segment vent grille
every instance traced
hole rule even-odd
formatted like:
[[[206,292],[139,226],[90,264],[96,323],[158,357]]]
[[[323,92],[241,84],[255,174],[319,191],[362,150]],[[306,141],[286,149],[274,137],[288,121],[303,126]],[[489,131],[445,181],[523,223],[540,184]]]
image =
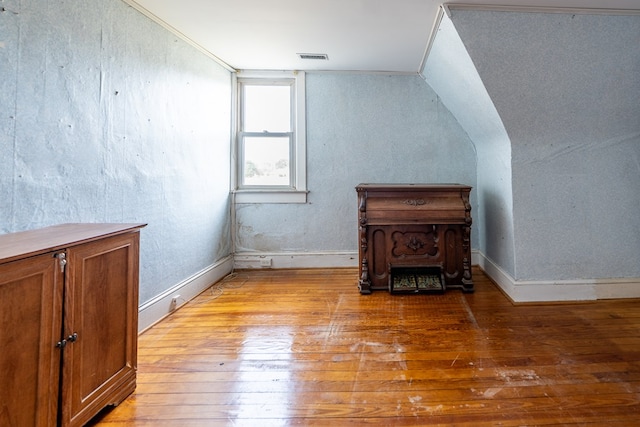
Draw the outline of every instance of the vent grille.
[[[328,56],[327,54],[307,53],[298,53],[299,58],[301,59],[318,60],[328,60]]]

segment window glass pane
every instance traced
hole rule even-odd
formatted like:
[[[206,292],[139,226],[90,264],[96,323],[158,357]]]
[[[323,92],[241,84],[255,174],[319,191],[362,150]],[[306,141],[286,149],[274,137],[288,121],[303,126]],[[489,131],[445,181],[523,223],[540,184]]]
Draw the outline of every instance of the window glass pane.
[[[289,158],[290,143],[288,137],[244,137],[244,185],[250,186],[255,185],[289,186],[290,182],[289,178],[290,172]]]
[[[247,132],[261,132],[265,131],[274,132],[291,132],[291,86],[273,85],[244,85],[244,103],[243,130]]]

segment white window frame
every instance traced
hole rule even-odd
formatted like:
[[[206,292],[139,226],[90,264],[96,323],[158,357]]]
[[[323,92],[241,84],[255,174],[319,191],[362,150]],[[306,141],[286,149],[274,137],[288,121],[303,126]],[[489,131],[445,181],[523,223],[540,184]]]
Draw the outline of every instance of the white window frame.
[[[306,123],[305,92],[305,73],[301,71],[239,71],[233,74],[234,122],[231,171],[232,192],[236,204],[241,203],[306,203],[307,199],[306,166]],[[254,79],[258,82],[262,80],[267,83],[283,79],[294,80],[293,87],[294,93],[292,109],[293,127],[292,147],[290,149],[290,186],[253,186],[241,187],[241,180],[243,156],[241,147],[240,122],[240,99],[238,79]]]

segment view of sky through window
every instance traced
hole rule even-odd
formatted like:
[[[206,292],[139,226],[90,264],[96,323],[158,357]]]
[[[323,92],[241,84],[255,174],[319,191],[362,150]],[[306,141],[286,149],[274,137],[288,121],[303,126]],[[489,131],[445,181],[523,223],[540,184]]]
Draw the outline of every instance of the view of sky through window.
[[[244,113],[243,130],[246,132],[289,132],[291,129],[291,99],[290,86],[274,85],[263,86],[253,85],[245,85],[244,90]]]

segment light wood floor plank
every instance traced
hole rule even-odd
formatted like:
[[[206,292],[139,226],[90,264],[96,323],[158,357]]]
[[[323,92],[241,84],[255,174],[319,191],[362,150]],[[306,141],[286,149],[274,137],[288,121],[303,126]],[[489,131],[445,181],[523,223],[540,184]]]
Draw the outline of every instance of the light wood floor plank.
[[[640,417],[640,300],[618,300],[581,303],[513,305],[480,270],[474,269],[475,294],[464,294],[457,290],[428,295],[393,295],[382,291],[360,296],[356,286],[356,269],[321,269],[317,270],[262,270],[237,272],[217,284],[139,337],[138,386],[134,394],[115,408],[103,412],[90,424],[100,426],[335,426],[350,425],[428,426],[634,425]]]

